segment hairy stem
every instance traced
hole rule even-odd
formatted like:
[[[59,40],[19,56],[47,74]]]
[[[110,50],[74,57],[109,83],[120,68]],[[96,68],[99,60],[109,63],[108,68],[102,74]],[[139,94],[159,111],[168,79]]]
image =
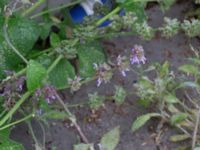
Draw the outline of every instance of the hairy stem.
[[[199,124],[200,116],[200,107],[196,115],[196,121],[194,130],[192,140],[192,149],[194,149],[196,145],[197,136]]]
[[[76,1],[75,1],[71,3],[67,4],[54,8],[43,11],[30,17],[32,19],[33,19],[46,14],[52,12],[62,9],[69,7],[70,7],[79,3],[84,0],[78,0]]]
[[[28,91],[27,93],[26,91],[26,93],[22,95],[21,99],[18,101],[17,102],[11,110],[0,120],[0,126],[2,126],[11,116],[12,118],[12,116],[18,109],[22,104],[32,93]]]
[[[29,119],[34,117],[36,115],[33,114],[31,114],[23,118],[11,123],[4,126],[0,128],[0,131],[10,127],[14,125],[18,124]]]
[[[47,0],[37,0],[39,1],[34,4],[28,9],[22,13],[22,16],[25,16],[31,13],[42,4]]]
[[[84,143],[89,144],[88,140],[82,131],[80,127],[76,121],[76,119],[73,114],[72,114],[68,108],[65,104],[61,97],[57,94],[56,95],[56,96],[59,102],[63,107],[69,117],[69,119],[75,127]]]

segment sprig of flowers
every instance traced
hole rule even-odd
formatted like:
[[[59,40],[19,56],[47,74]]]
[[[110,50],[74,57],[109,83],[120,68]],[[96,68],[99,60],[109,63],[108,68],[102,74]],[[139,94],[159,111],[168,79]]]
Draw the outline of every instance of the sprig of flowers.
[[[162,36],[168,38],[172,37],[173,36],[178,33],[178,32],[180,28],[180,22],[175,18],[176,19],[172,19],[165,17],[164,20],[164,26],[158,29],[162,32]]]
[[[184,21],[181,26],[184,31],[185,32],[187,36],[192,37],[199,36],[200,34],[200,20],[196,19],[192,19],[191,21],[187,20],[184,20]]]
[[[150,26],[148,24],[145,20],[142,24],[140,23],[136,23],[135,26],[135,30],[139,36],[145,40],[151,40],[154,36],[154,29]]]

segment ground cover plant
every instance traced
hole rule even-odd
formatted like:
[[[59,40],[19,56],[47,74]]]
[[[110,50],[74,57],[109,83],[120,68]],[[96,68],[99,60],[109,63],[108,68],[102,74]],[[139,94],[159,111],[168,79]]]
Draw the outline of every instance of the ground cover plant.
[[[10,139],[10,133],[14,127],[24,122],[27,126],[34,142],[34,148],[38,150],[46,150],[45,137],[45,130],[48,130],[50,120],[60,120],[67,119],[75,129],[79,138],[79,142],[73,146],[73,150],[92,150],[96,149],[105,150],[115,150],[120,140],[120,127],[116,123],[116,127],[103,134],[101,139],[97,142],[89,140],[79,124],[77,117],[73,110],[61,94],[60,90],[68,90],[75,95],[84,85],[94,81],[96,82],[96,88],[93,93],[88,93],[88,98],[76,106],[89,107],[93,116],[98,115],[98,110],[102,108],[107,101],[114,101],[119,110],[124,103],[127,97],[131,95],[137,95],[138,102],[143,109],[151,108],[148,113],[138,116],[137,119],[130,118],[133,122],[130,132],[135,132],[151,119],[157,123],[156,129],[158,136],[162,132],[161,128],[165,125],[176,128],[178,133],[171,136],[169,140],[173,142],[189,141],[187,146],[179,146],[179,149],[200,149],[199,126],[200,109],[198,100],[200,92],[199,77],[199,72],[200,58],[199,49],[190,45],[190,51],[194,54],[184,62],[184,64],[172,70],[169,62],[149,64],[146,55],[145,50],[142,45],[136,43],[132,48],[128,50],[128,55],[118,55],[112,58],[110,54],[103,46],[101,41],[118,36],[139,36],[143,41],[148,41],[154,38],[159,34],[164,38],[169,39],[175,36],[180,32],[185,34],[189,40],[192,38],[198,38],[200,34],[200,23],[198,10],[199,5],[199,1],[192,1],[196,8],[186,13],[184,20],[179,20],[175,18],[164,17],[164,23],[157,28],[151,27],[148,23],[148,17],[145,9],[151,5],[159,5],[164,14],[176,1],[174,0],[119,0],[113,1],[112,8],[96,4],[94,9],[96,13],[92,16],[86,17],[82,24],[73,24],[70,18],[69,14],[60,15],[56,15],[51,12],[58,11],[69,10],[75,5],[81,2],[81,0],[75,1],[59,7],[51,9],[45,9],[36,13],[32,13],[46,0],[40,0],[33,2],[26,0],[2,0],[0,3],[0,59],[0,104],[0,149],[4,150],[19,149],[25,149],[21,143],[14,141]],[[126,78],[128,74],[136,74],[138,80],[132,83],[132,89],[128,91],[121,85],[113,85],[114,89],[111,95],[100,95],[96,89],[105,84],[111,84],[110,81],[117,71],[121,78]],[[33,120],[38,123],[43,133],[43,139],[39,140],[36,136],[33,127]],[[109,19],[109,24],[105,26],[101,25]],[[184,98],[177,95],[181,92],[184,94]],[[56,147],[51,147],[51,149],[56,149]],[[159,136],[155,138],[159,140]]]

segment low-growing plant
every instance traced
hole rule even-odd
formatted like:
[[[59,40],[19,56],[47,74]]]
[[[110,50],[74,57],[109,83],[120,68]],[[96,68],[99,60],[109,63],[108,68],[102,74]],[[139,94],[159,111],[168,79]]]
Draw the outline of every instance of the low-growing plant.
[[[0,3],[0,77],[1,82],[0,87],[1,94],[0,101],[0,134],[1,148],[6,149],[24,149],[22,145],[9,139],[10,131],[12,127],[20,123],[25,122],[35,143],[35,149],[46,149],[44,142],[38,141],[32,127],[32,119],[36,120],[40,126],[44,137],[45,135],[44,125],[48,125],[48,119],[68,119],[76,129],[83,143],[74,146],[74,150],[90,150],[94,149],[93,141],[89,141],[78,124],[76,117],[71,111],[66,103],[59,94],[59,90],[64,89],[70,89],[71,93],[74,93],[80,89],[82,85],[91,81],[96,80],[97,87],[110,82],[114,71],[119,71],[122,77],[126,77],[128,73],[136,72],[131,65],[137,65],[146,63],[145,51],[141,45],[135,44],[127,56],[118,55],[116,59],[111,61],[109,57],[104,50],[100,42],[101,39],[121,35],[138,35],[145,40],[152,39],[157,31],[161,32],[163,37],[169,38],[173,36],[181,29],[190,37],[194,37],[199,36],[199,20],[193,19],[190,21],[186,20],[182,23],[175,19],[165,19],[165,23],[162,27],[155,29],[148,25],[145,9],[148,2],[157,1],[164,12],[176,1],[172,0],[161,1],[159,0],[116,0],[115,4],[112,10],[96,7],[96,14],[91,17],[87,17],[83,24],[73,25],[68,15],[61,18],[54,16],[51,12],[58,10],[67,9],[81,2],[81,0],[74,1],[68,4],[56,8],[44,10],[32,16],[32,12],[45,2],[45,0],[38,0],[35,4],[25,0],[10,1],[4,0]],[[181,83],[176,77],[174,73],[169,71],[169,63],[165,61],[164,65],[156,64],[143,72],[147,72],[153,69],[156,73],[156,77],[152,79],[146,76],[137,73],[140,79],[134,86],[137,90],[137,94],[140,98],[139,102],[146,107],[151,104],[156,104],[157,111],[139,117],[133,125],[132,130],[136,130],[152,117],[159,117],[182,131],[184,135],[180,139],[193,138],[192,148],[199,144],[198,137],[198,113],[196,113],[198,107],[187,105],[180,100],[176,96],[177,89],[183,88],[188,86],[194,88],[199,94],[199,73],[198,69],[199,59],[190,59],[197,65],[185,65],[180,67],[180,70],[188,74],[192,74],[194,78],[194,82],[185,82]],[[103,106],[105,99],[111,99],[115,101],[117,105],[122,105],[126,97],[129,93],[120,85],[116,85],[112,96],[99,96],[97,92],[88,95],[88,105],[92,110],[96,110]],[[116,127],[104,135],[98,145],[100,149],[114,150],[119,141],[120,135],[120,128]],[[109,26],[100,27],[106,20],[110,20]],[[13,116],[17,111],[22,119],[17,119]],[[96,17],[103,10],[104,17],[100,18]],[[188,98],[191,104],[197,104],[189,96]],[[37,17],[42,17],[42,22],[37,22]],[[191,132],[194,127],[195,129],[193,135]],[[62,106],[62,110],[57,108]]]

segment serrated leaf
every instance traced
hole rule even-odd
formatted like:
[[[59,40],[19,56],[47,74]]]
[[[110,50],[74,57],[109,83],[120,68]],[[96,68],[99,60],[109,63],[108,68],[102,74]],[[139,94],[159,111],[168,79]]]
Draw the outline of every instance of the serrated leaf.
[[[75,71],[73,66],[71,65],[67,59],[62,59],[52,71],[50,72],[48,80],[49,80],[52,85],[59,89],[61,89],[65,88],[68,84],[68,78],[74,79],[75,75]]]
[[[73,150],[90,150],[90,147],[93,147],[93,144],[78,144],[73,146]]]
[[[79,72],[81,77],[84,78],[88,78],[94,76],[95,73],[94,64],[95,63],[99,64],[104,62],[105,61],[105,57],[103,52],[102,51],[102,47],[99,42],[95,41],[92,42],[83,44],[82,44],[78,46],[78,50],[77,50],[79,58]]]
[[[31,60],[30,60],[28,65],[27,68],[26,76],[27,78],[27,87],[29,91],[33,91],[40,87],[42,84],[43,79],[46,77],[47,73],[46,69],[39,63],[35,61]]]
[[[118,126],[116,127],[110,131],[103,135],[103,137],[101,139],[100,143],[102,147],[102,149],[107,150],[115,150],[116,147],[119,142],[120,138],[120,127]]]
[[[134,132],[144,125],[145,123],[153,117],[155,117],[162,116],[160,114],[156,113],[149,113],[138,117],[134,122],[131,129],[132,131],[133,132]]]
[[[178,135],[174,135],[170,137],[170,141],[174,142],[178,142],[183,141],[191,137],[185,134],[180,134]]]
[[[56,47],[60,42],[61,41],[59,36],[57,35],[59,34],[57,34],[53,32],[53,33],[50,34],[50,43],[52,47]]]
[[[170,119],[170,121],[171,125],[175,125],[182,122],[183,121],[188,117],[188,114],[184,113],[180,112],[182,113],[177,113],[173,115],[172,116]]]
[[[164,101],[171,104],[174,103],[178,103],[179,101],[179,99],[175,96],[171,94],[166,95],[164,97]]]
[[[186,73],[193,74],[197,74],[199,72],[197,67],[193,65],[186,64],[181,66],[180,65],[179,70],[180,70]]]

